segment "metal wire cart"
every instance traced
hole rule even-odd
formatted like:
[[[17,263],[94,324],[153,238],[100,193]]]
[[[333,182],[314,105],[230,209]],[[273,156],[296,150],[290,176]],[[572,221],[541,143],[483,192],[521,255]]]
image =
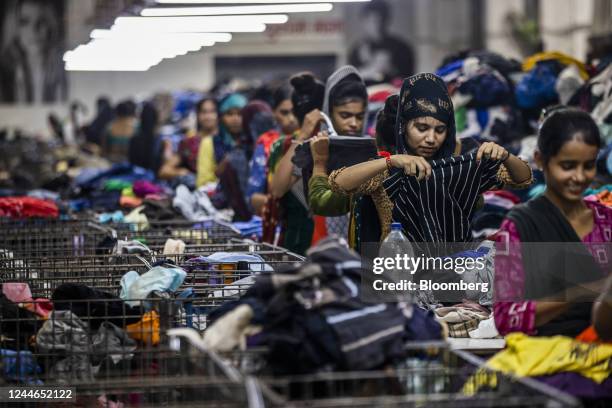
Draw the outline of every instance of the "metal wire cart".
[[[148,225],[104,225],[87,221],[34,221],[0,221],[0,281],[25,300],[13,303],[3,293],[0,303],[0,386],[68,386],[76,388],[76,406],[287,407],[377,407],[381,406],[450,407],[572,407],[581,405],[575,400],[534,381],[517,379],[483,370],[483,362],[468,353],[449,350],[444,342],[406,344],[409,357],[400,364],[373,371],[330,372],[296,376],[273,376],[266,362],[266,349],[251,349],[219,355],[204,348],[201,334],[208,326],[208,315],[217,307],[238,298],[252,286],[258,274],[276,272],[303,262],[304,258],[277,246],[241,239],[231,227],[215,223],[204,225],[185,222],[167,222]],[[126,295],[125,276],[143,276],[155,267],[178,268],[185,274],[180,284],[171,291],[152,291],[144,297],[132,298]],[[168,238],[184,240],[185,245],[183,253],[164,253],[164,244]],[[117,251],[117,241],[146,243],[145,251]],[[59,406],[51,401],[35,406]],[[113,245],[99,245],[108,239]]]

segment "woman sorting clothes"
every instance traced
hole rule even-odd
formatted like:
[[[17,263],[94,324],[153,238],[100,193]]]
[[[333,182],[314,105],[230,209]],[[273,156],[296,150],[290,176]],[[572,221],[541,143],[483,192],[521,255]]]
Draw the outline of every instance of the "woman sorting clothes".
[[[331,123],[337,133],[344,136],[362,137],[364,133],[364,122],[367,105],[367,90],[357,70],[351,66],[345,66],[333,73],[329,78],[326,85],[323,106],[323,111],[331,119]],[[326,179],[326,167],[316,162],[312,173],[322,177],[323,182],[315,185],[314,192],[310,192],[311,174],[302,174],[302,170],[292,165],[291,161],[294,151],[289,154],[285,155],[278,168],[293,171],[293,175],[276,181],[276,187],[281,191],[292,185],[299,179],[309,183],[309,206],[313,214],[326,217],[315,217],[315,230],[313,242],[329,234],[335,234],[345,238],[348,234],[349,220],[348,216],[350,200],[346,197],[340,196],[333,196]],[[314,110],[307,115],[306,120],[312,125],[311,135],[315,133],[324,122],[324,118],[320,111]]]
[[[516,331],[534,335],[550,336],[555,335],[577,336],[590,325],[592,302],[605,285],[603,279],[610,270],[610,245],[612,226],[612,209],[601,204],[583,199],[583,194],[593,181],[596,174],[596,159],[602,143],[597,125],[588,113],[571,108],[562,107],[551,111],[544,119],[539,131],[535,161],[545,175],[546,189],[544,194],[512,209],[498,232],[495,262],[495,293],[494,316],[497,329],[503,335]]]
[[[375,202],[379,214],[381,231],[376,240],[384,239],[388,233],[392,221],[401,223],[405,235],[413,242],[467,242],[471,240],[470,220],[478,195],[489,189],[505,184],[516,186],[529,185],[532,180],[532,173],[528,165],[495,143],[489,142],[482,144],[476,153],[459,156],[454,156],[456,148],[454,109],[443,80],[434,74],[424,73],[407,78],[403,83],[400,94],[395,131],[397,154],[359,164],[333,172],[329,178],[333,190],[346,194],[372,193],[381,188],[385,194],[377,194]]]
[[[263,210],[264,230],[264,242],[275,242],[298,254],[304,254],[311,245],[313,238],[314,223],[309,211],[303,188],[302,179],[293,175],[293,165],[291,161],[298,143],[311,137],[321,119],[320,110],[323,104],[325,86],[309,72],[297,74],[290,79],[290,83],[293,88],[291,99],[293,107],[293,113],[298,122],[299,129],[290,136],[281,136],[272,146],[268,163],[268,183],[270,196],[267,201]]]
[[[309,182],[309,203],[314,214],[321,215],[334,215],[341,214],[350,208],[348,239],[349,246],[358,252],[362,251],[360,242],[378,241],[380,234],[380,225],[372,195],[376,196],[382,189],[362,195],[348,195],[332,190],[328,180],[327,165],[329,158],[329,139],[325,132],[321,132],[310,141],[310,146],[313,159],[313,175]],[[397,113],[398,95],[391,95],[386,99],[384,107],[376,116],[376,146],[385,146],[395,152],[395,135],[394,131]]]

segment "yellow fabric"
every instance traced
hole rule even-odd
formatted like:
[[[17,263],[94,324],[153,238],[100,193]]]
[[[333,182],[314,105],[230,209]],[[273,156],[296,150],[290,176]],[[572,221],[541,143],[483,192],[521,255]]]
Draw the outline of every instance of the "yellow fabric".
[[[521,333],[513,333],[506,336],[506,348],[487,361],[486,367],[508,374],[531,377],[546,375],[564,372],[574,372],[590,379],[600,384],[609,377],[612,372],[612,345],[584,343],[565,336],[543,337],[531,337]],[[477,392],[480,387],[486,385],[493,387],[498,383],[495,373],[489,372],[485,369],[481,369],[464,385],[464,393],[471,395]]]
[[[198,152],[196,185],[199,187],[208,183],[217,181],[217,178],[215,174],[216,169],[216,165],[214,153],[213,137],[207,136],[202,139]]]
[[[552,60],[556,60],[565,65],[576,65],[579,71],[581,76],[584,80],[588,80],[589,76],[585,64],[574,58],[561,52],[556,52],[553,51],[549,52],[543,52],[535,54],[531,56],[524,60],[522,67],[523,71],[527,72],[533,69],[537,63],[541,61]]]
[[[136,196],[133,191],[133,187],[127,187],[121,190],[121,196],[134,198]]]
[[[133,339],[139,341],[147,345],[157,345],[160,340],[160,324],[159,317],[156,311],[152,311],[144,314],[142,318],[139,322],[126,326],[126,333]]]

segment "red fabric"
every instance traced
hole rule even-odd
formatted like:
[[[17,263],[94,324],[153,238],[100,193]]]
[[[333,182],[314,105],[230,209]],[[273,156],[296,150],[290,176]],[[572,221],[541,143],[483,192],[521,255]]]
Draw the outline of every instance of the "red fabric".
[[[272,145],[277,141],[280,136],[279,132],[275,130],[271,130],[264,133],[257,139],[257,144],[263,144],[266,158],[269,158]],[[287,138],[290,140],[292,138]]]
[[[30,197],[5,197],[0,199],[0,217],[19,218],[59,218],[59,210],[57,206],[54,202]]]
[[[312,241],[311,246],[317,245],[317,242],[324,238],[328,235],[325,217],[316,215],[313,216],[314,224],[314,228]]]
[[[520,198],[513,193],[509,191],[503,190],[491,190],[493,191],[488,191],[487,194],[493,194],[500,197],[507,199],[515,203],[515,204],[519,204],[521,202]]]
[[[599,343],[612,344],[612,342],[605,342],[600,339],[597,333],[592,325],[591,325],[576,337],[577,340],[587,343]]]

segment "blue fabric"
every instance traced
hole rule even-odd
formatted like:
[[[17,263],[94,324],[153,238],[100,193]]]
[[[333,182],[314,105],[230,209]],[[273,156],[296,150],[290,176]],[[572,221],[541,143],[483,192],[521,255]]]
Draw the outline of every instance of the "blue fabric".
[[[452,62],[438,69],[435,73],[439,76],[443,77],[454,72],[459,70],[463,68],[464,60],[457,60],[459,61]]]
[[[410,319],[406,324],[406,333],[410,341],[423,341],[442,340],[442,330],[433,313],[431,310],[425,310],[415,306],[412,306],[412,315]]]
[[[179,91],[173,95],[175,101],[172,116],[172,120],[176,122],[180,121],[188,117],[189,114],[194,110],[197,103],[203,96],[203,94],[199,92],[189,91]]]
[[[487,109],[476,109],[477,119],[481,129],[485,129],[487,127],[489,120],[489,113]]]
[[[98,216],[98,221],[103,224],[111,222],[118,223],[123,222],[124,220],[124,214],[120,211],[119,210],[112,213],[103,213]]]
[[[249,221],[243,222],[236,222],[232,223],[232,226],[239,230],[242,236],[246,237],[249,236],[256,235],[261,238],[263,231],[263,226],[261,217],[255,216]]]
[[[519,107],[527,109],[542,107],[557,101],[558,97],[555,87],[559,70],[558,62],[554,61],[541,61],[536,64],[535,68],[525,75],[517,85],[515,91],[516,101]]]
[[[473,77],[460,85],[459,90],[462,94],[472,95],[472,98],[469,104],[470,106],[482,108],[507,104],[512,101],[512,94],[510,86],[504,78],[495,74],[491,70],[486,70],[488,71]]]
[[[5,349],[1,349],[0,354],[2,361],[3,375],[6,380],[17,381],[30,385],[41,385],[43,384],[41,380],[35,378],[37,375],[42,373],[42,370],[36,362],[33,355],[30,351],[21,351],[17,352],[13,350]]]
[[[177,290],[183,282],[186,276],[186,272],[182,269],[177,267],[169,267],[157,266],[140,276],[134,271],[130,271],[123,276],[120,283],[121,287],[120,298],[124,300],[131,299],[127,303],[132,306],[138,305],[138,299],[146,299],[150,293],[154,291],[165,292],[173,292]]]
[[[91,201],[88,199],[83,199],[85,198],[81,199],[70,200],[68,204],[70,209],[71,210],[75,212],[80,212],[86,209],[91,208]]]
[[[227,96],[220,101],[219,108],[219,113],[222,115],[228,111],[232,109],[242,109],[246,106],[248,102],[247,98],[242,95],[238,93],[234,93]]]
[[[56,192],[54,192],[47,190],[42,189],[38,189],[36,190],[32,190],[27,193],[27,196],[40,199],[45,200],[57,201],[60,200],[60,194]]]
[[[114,165],[108,170],[93,169],[89,168],[83,169],[79,175],[75,179],[75,184],[83,189],[93,189],[98,188],[107,180],[111,178],[128,182],[132,182],[140,180],[154,181],[155,177],[154,173],[150,170],[145,169],[140,167],[131,165],[128,163],[119,163]]]
[[[263,144],[258,144],[253,155],[250,166],[250,176],[249,176],[246,194],[247,200],[247,205],[251,206],[251,197],[257,193],[266,194],[266,170],[267,160],[265,152],[265,148]]]

